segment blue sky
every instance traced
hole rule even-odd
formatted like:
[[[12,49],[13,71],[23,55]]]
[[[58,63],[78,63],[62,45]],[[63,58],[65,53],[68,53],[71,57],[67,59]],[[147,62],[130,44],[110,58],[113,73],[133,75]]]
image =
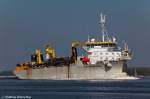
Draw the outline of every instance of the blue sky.
[[[108,25],[107,23],[109,34],[116,36],[120,43],[125,40],[128,42],[129,46],[134,52],[134,58],[130,64],[132,66],[150,66],[149,58],[150,54],[149,55],[150,48],[149,44],[150,40],[150,0],[0,0],[0,49],[0,70],[13,69],[18,62],[23,62],[30,59],[30,54],[33,53],[36,48],[41,48],[42,50],[44,44],[48,43],[53,46],[56,50],[58,56],[66,56],[70,55],[71,42],[74,40],[86,41],[88,33],[92,35],[100,35],[97,24],[98,22],[98,18],[97,13],[102,12],[107,15]]]

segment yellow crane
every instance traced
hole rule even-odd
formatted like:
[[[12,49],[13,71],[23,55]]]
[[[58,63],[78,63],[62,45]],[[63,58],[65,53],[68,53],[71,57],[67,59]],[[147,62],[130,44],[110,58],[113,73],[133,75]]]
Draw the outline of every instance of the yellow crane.
[[[56,54],[54,49],[48,45],[47,46],[46,44],[45,49],[46,60],[49,60],[51,58],[52,59],[56,58]]]
[[[37,64],[42,64],[43,62],[43,57],[40,49],[36,49],[35,53],[37,57]]]

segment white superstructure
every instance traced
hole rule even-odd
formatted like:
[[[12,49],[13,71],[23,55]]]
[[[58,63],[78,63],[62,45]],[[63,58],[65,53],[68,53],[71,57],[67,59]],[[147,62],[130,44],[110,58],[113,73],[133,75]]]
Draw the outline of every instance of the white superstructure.
[[[116,38],[114,37],[110,38],[107,32],[106,26],[105,25],[106,19],[105,15],[101,14],[100,17],[100,21],[99,23],[101,27],[102,39],[101,41],[94,38],[90,39],[88,36],[88,41],[86,43],[83,47],[84,51],[85,49],[88,54],[87,57],[88,57],[90,61],[87,63],[90,64],[104,63],[105,65],[112,66],[111,64],[112,60],[113,62],[116,61],[116,62],[122,60],[126,60],[131,59],[130,52],[129,52],[127,44],[125,43],[124,49],[123,50],[119,49],[118,45],[117,44]]]

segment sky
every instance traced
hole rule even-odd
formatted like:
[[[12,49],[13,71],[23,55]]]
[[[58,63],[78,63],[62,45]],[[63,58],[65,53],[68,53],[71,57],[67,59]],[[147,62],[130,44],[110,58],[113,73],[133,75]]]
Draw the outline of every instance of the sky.
[[[17,63],[28,61],[30,60],[30,54],[32,54],[36,48],[40,48],[44,52],[44,44],[48,44],[52,45],[55,49],[58,56],[69,56],[71,51],[71,43],[73,40],[86,41],[89,34],[93,36],[99,36],[101,35],[98,29],[98,13],[102,13],[106,14],[107,22],[107,29],[110,35],[112,35],[116,37],[122,46],[122,42],[125,41],[128,43],[129,47],[134,53],[133,60],[129,62],[130,66],[150,66],[149,58],[150,54],[150,5],[150,0],[0,0],[0,70],[13,70]]]

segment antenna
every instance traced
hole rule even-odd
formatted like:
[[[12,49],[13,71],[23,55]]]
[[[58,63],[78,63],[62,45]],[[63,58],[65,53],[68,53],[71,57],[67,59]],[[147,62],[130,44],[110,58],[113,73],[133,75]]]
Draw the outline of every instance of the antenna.
[[[90,35],[88,33],[88,42],[90,42]]]
[[[104,23],[105,25],[105,15],[103,16],[102,12],[100,16],[101,18],[100,23]]]
[[[88,34],[88,40],[86,41],[90,42],[90,34],[88,30],[88,25],[86,25],[86,30]]]
[[[100,19],[99,23],[101,28],[102,38],[102,42],[109,41],[110,41],[109,37],[107,33],[106,26],[105,27],[106,23],[106,15],[104,15],[101,13],[99,17],[100,17]]]

